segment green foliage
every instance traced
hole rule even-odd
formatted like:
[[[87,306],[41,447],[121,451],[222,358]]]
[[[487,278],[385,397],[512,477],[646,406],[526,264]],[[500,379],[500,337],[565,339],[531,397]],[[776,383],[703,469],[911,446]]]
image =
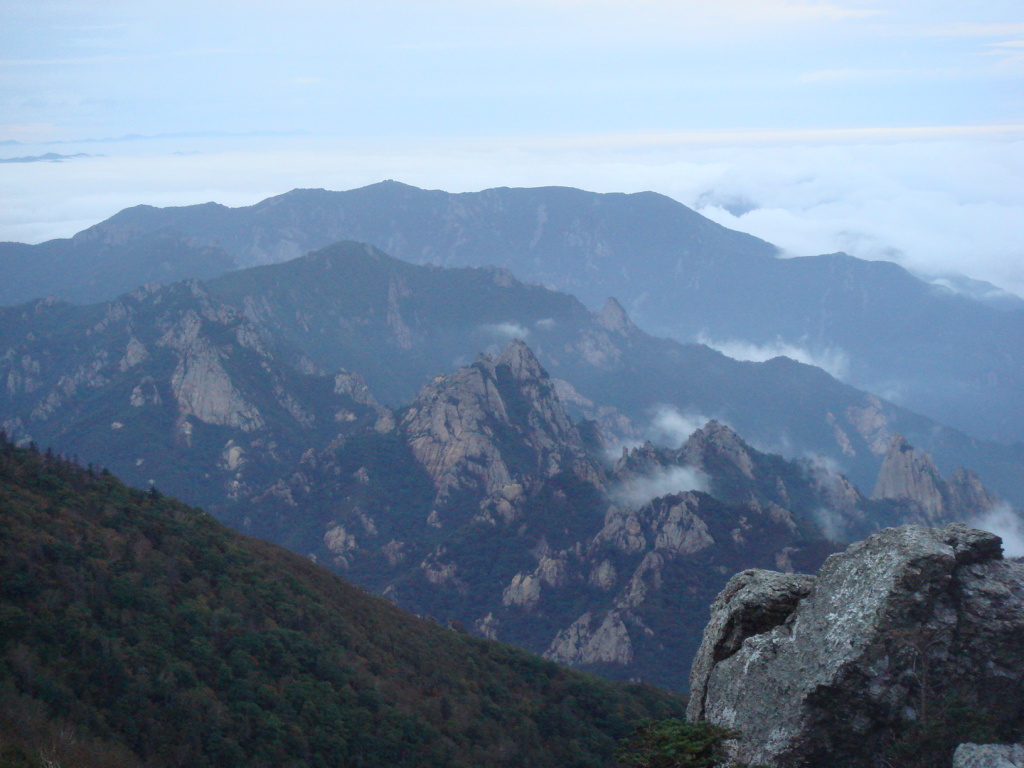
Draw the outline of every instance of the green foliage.
[[[558,667],[516,649],[460,634],[408,615],[281,548],[233,533],[204,513],[160,494],[129,489],[108,474],[83,469],[57,456],[19,449],[0,439],[0,730],[4,759],[13,764],[42,765],[54,743],[64,744],[64,764],[98,765],[281,766],[600,766],[610,764],[614,745],[640,718],[676,716],[683,704],[650,688],[625,687]],[[92,743],[84,758],[68,751]],[[74,738],[54,741],[54,732]]]
[[[714,768],[725,765],[728,758],[724,742],[739,737],[740,733],[705,721],[692,723],[679,719],[642,722],[631,738],[623,744],[617,755],[621,768]]]

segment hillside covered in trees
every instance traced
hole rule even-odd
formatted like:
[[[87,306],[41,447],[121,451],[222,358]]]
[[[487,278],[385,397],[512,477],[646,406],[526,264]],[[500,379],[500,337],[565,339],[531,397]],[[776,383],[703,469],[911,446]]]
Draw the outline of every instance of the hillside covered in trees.
[[[0,440],[0,763],[39,766],[51,760],[82,766],[470,766],[599,766],[612,764],[614,746],[640,719],[679,715],[684,703],[649,687],[618,685],[557,666],[529,654],[408,615],[294,554],[230,531],[203,512],[151,491],[130,490],[107,472],[82,467],[54,455],[15,447],[5,439]]]

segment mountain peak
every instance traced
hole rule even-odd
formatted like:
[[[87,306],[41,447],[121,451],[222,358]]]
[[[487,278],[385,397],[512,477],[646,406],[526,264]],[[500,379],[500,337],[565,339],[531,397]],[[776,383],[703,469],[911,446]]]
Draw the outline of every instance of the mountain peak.
[[[919,504],[928,519],[941,520],[944,512],[943,492],[945,485],[930,455],[925,452],[917,452],[900,434],[894,434],[890,441],[889,451],[883,461],[871,499],[904,499],[911,500]]]
[[[908,501],[919,506],[926,521],[964,520],[984,512],[991,508],[997,501],[985,488],[976,474],[959,467],[953,473],[948,482],[943,479],[929,453],[916,450],[900,434],[894,434],[890,441],[889,451],[884,460],[871,498]]]
[[[442,501],[453,489],[478,488],[491,495],[513,482],[554,475],[566,467],[580,472],[587,465],[583,440],[558,398],[555,387],[532,351],[523,341],[513,338],[498,358],[483,354],[475,363],[426,384],[402,420],[402,428],[414,456],[432,479]],[[586,469],[587,477],[597,477],[596,468]]]
[[[738,433],[730,427],[711,418],[702,428],[695,431],[687,440],[685,444],[712,444],[721,446],[728,445],[741,446],[745,449],[749,448]]]
[[[610,332],[619,333],[625,333],[635,327],[621,304],[613,297],[608,297],[604,305],[596,317],[597,323]]]
[[[515,379],[522,381],[533,379],[545,379],[549,377],[531,348],[524,341],[514,337],[506,346],[497,360],[498,364],[508,365]]]
[[[711,419],[703,428],[694,432],[682,446],[681,451],[686,462],[706,472],[714,467],[729,466],[733,467],[750,480],[754,475],[754,465],[750,446],[731,428]]]

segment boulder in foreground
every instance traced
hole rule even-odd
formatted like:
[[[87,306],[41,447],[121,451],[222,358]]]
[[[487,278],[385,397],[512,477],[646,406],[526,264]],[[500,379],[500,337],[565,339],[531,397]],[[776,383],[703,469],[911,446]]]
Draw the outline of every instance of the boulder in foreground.
[[[939,529],[910,526],[888,529],[828,559],[816,578],[748,570],[734,577],[712,605],[711,618],[693,666],[688,717],[743,731],[736,758],[786,768],[874,766],[880,757],[927,751],[948,751],[944,764],[949,766],[956,741],[942,742],[972,729],[983,740],[1017,741],[1024,727],[1024,564],[1003,560],[1000,538],[956,524]]]

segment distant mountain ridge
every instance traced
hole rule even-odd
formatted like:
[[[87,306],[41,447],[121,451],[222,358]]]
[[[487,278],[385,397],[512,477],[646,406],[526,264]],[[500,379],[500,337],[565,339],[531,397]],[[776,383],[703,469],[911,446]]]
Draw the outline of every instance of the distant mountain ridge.
[[[297,190],[240,209],[211,204],[162,209],[137,205],[69,239],[34,246],[0,245],[0,266],[10,278],[0,289],[0,302],[13,303],[52,293],[75,301],[111,298],[142,282],[211,277],[232,269],[288,260],[342,239],[368,242],[403,260],[447,266],[500,266],[522,279],[571,292],[592,308],[614,295],[644,329],[686,341],[702,340],[736,356],[787,354],[824,365],[850,383],[985,439],[1024,442],[1024,363],[1014,351],[1024,348],[1024,313],[1017,303],[1004,310],[921,280],[892,263],[862,261],[841,253],[779,260],[777,248],[754,237],[725,229],[669,198],[654,193],[598,194],[568,188],[496,189],[460,194],[423,190],[391,181],[349,191]],[[172,248],[177,257],[159,256]]]

